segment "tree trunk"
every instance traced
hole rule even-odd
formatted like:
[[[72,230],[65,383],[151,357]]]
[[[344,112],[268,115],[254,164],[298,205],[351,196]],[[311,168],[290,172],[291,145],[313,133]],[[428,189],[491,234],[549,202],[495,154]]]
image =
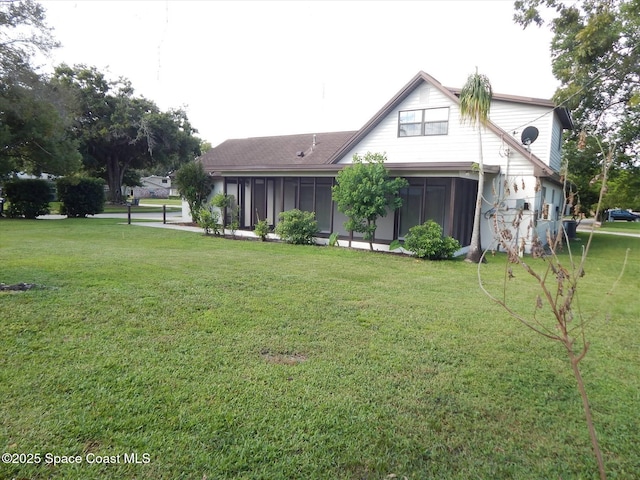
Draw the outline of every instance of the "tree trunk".
[[[107,181],[109,189],[109,201],[113,203],[121,203],[122,199],[121,184],[122,178],[122,174],[117,156],[112,155],[108,155],[106,159],[107,175]]]
[[[483,259],[481,245],[481,233],[480,235],[482,217],[481,213],[482,207],[482,202],[484,186],[484,176],[483,155],[482,146],[481,125],[478,120],[479,150],[479,165],[478,188],[474,215],[474,219],[470,246],[465,261],[476,263],[478,263]]]
[[[109,201],[113,203],[122,203],[122,185],[125,171],[128,167],[129,162],[120,163],[120,157],[117,155],[109,155],[106,160],[107,174],[107,179],[109,190]]]

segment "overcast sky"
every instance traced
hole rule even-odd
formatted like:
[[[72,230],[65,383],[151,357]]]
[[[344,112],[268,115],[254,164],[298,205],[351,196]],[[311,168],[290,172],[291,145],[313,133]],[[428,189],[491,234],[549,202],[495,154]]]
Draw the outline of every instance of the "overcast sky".
[[[112,78],[123,76],[131,80],[136,93],[154,101],[163,109],[183,106],[200,137],[216,145],[229,138],[351,130],[357,130],[421,69],[448,87],[461,87],[475,69],[489,77],[495,92],[550,99],[558,85],[551,73],[548,30],[533,27],[525,30],[513,23],[513,2],[509,0],[353,1],[151,1],[42,0],[55,36],[64,46],[54,52],[51,63],[83,64],[94,66]]]

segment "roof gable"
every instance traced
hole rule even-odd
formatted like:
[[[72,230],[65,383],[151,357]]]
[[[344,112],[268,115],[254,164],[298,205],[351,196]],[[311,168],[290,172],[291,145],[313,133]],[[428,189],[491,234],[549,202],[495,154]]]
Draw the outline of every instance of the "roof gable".
[[[429,84],[450,100],[454,105],[459,106],[460,102],[457,94],[460,90],[446,88],[435,78],[422,71],[417,74],[394,96],[353,136],[329,159],[329,163],[337,163],[353,148],[369,134],[402,102],[419,87],[425,82]],[[487,129],[500,138],[514,150],[527,158],[533,165],[540,176],[554,175],[552,169],[544,162],[529,151],[508,133],[489,120],[487,124]],[[513,101],[521,103],[527,103],[554,108],[553,101],[497,94],[493,98],[508,101]],[[567,111],[567,118],[570,119]]]

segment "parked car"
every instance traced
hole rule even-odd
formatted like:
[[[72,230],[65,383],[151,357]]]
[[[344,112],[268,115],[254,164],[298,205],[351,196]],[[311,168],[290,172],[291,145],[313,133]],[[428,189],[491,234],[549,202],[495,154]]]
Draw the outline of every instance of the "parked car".
[[[609,219],[613,220],[617,220],[636,221],[636,222],[640,221],[640,215],[635,214],[626,210],[615,209],[617,210],[609,210]]]

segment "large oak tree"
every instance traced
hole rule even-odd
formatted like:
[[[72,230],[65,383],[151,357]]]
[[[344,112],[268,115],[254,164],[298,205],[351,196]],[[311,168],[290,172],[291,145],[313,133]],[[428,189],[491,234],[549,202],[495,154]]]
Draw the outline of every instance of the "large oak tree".
[[[156,168],[161,167],[168,171],[177,169],[180,165],[194,159],[200,152],[200,139],[194,136],[196,130],[192,128],[184,111],[180,110],[161,111],[153,101],[135,95],[131,83],[123,78],[112,81],[94,67],[79,65],[74,66],[60,65],[55,71],[53,80],[60,88],[71,90],[74,96],[73,107],[75,114],[74,132],[79,142],[85,168],[94,175],[105,179],[109,188],[109,201],[119,202],[123,199],[121,190],[126,173],[132,169]]]

